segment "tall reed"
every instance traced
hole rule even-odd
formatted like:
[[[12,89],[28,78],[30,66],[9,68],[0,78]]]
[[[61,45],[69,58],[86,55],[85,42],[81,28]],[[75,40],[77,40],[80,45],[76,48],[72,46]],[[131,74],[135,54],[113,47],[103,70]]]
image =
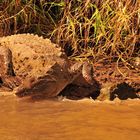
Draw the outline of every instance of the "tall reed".
[[[58,44],[63,47],[66,52],[68,56],[72,56],[76,58],[92,57],[96,60],[102,57],[107,58],[117,58],[124,61],[134,56],[140,56],[140,1],[138,0],[80,0],[16,0],[10,0],[4,1],[0,0],[0,32],[1,36],[10,34],[27,32],[31,32],[48,37]]]

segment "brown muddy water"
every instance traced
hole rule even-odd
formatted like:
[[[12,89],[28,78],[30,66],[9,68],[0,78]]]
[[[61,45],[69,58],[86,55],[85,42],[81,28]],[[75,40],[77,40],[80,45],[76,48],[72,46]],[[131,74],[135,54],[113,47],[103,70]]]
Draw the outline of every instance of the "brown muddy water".
[[[79,101],[71,101],[66,99],[60,100],[50,100],[36,101],[22,100],[12,96],[8,96],[6,97],[0,97],[0,140],[136,140],[140,139],[140,100],[132,100],[122,101],[118,100],[111,102],[108,101],[104,102],[99,102],[88,99],[84,99]]]

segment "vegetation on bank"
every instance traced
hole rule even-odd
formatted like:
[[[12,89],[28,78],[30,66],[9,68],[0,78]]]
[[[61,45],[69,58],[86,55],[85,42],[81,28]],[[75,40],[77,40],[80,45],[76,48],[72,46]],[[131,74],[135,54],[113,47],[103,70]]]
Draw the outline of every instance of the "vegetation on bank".
[[[8,0],[6,1],[0,0],[0,36],[18,33],[28,32],[37,34],[42,35],[45,37],[49,37],[52,41],[61,45],[65,50],[68,56],[73,56],[78,59],[82,58],[93,57],[95,61],[102,58],[107,58],[112,59],[116,58],[126,63],[133,57],[140,57],[140,1],[138,0],[79,0]]]

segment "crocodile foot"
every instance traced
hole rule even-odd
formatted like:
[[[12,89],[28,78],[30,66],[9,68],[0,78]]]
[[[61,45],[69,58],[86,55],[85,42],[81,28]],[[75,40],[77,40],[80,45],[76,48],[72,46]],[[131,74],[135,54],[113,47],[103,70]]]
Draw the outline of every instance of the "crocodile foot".
[[[15,76],[11,76],[7,75],[8,76],[1,77],[2,83],[3,83],[2,86],[7,88],[11,90],[13,90],[13,89],[21,84],[21,82],[20,78]]]

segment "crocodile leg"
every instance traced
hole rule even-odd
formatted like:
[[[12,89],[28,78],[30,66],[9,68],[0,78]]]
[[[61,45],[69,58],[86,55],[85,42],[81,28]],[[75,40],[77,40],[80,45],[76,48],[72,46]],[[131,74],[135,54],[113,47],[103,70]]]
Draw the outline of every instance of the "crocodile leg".
[[[1,73],[2,76],[2,74],[5,75],[9,75],[13,76],[14,72],[13,70],[12,59],[12,52],[10,51],[11,50],[3,46],[0,46],[0,53],[1,65],[0,69]]]
[[[13,68],[12,57],[12,53],[9,48],[2,46],[0,46],[0,77],[2,85],[3,86],[8,88],[11,89],[15,88],[18,84],[19,85],[20,82],[18,78],[15,76]]]

